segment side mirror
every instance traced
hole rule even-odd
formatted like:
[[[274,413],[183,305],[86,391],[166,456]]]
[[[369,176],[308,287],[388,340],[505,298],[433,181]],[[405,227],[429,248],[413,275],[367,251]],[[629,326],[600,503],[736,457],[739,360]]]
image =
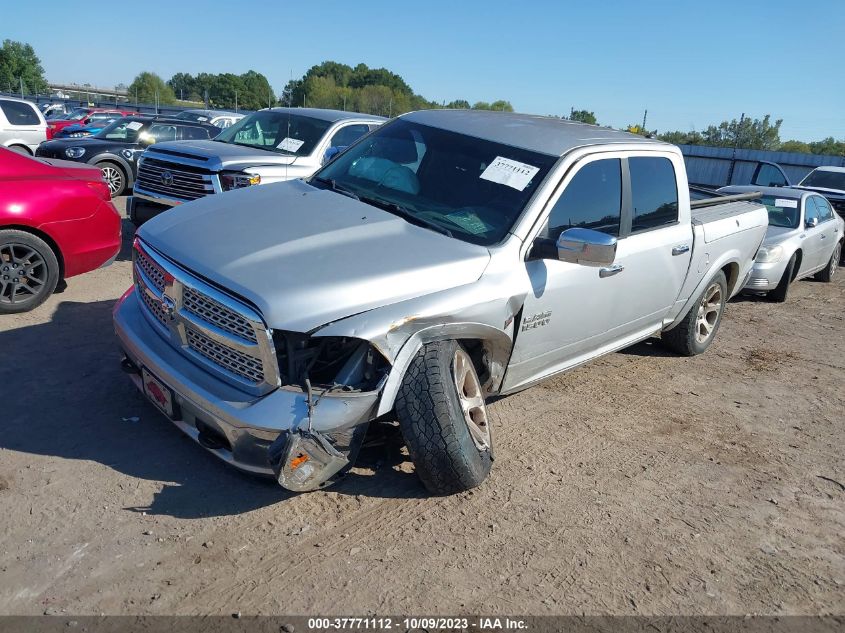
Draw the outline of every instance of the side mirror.
[[[332,146],[325,151],[322,163],[324,165],[330,162],[345,148],[338,146]]]
[[[558,260],[566,262],[591,266],[604,266],[612,264],[615,259],[617,247],[617,239],[610,235],[590,229],[580,228],[571,228],[562,232],[558,238],[557,242]]]
[[[808,218],[805,223],[806,228],[813,228],[817,226],[818,224],[818,218],[816,217],[811,217],[813,218]]]

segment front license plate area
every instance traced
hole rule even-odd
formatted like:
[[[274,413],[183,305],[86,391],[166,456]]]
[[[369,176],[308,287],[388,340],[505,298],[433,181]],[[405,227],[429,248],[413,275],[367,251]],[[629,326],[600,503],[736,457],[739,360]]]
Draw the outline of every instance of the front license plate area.
[[[152,403],[171,419],[175,419],[175,406],[174,402],[173,391],[144,368],[142,368],[141,373],[144,393]]]

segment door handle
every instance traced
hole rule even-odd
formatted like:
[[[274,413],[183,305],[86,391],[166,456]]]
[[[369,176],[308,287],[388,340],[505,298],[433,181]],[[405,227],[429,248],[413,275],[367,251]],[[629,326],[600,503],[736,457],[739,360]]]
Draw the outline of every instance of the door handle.
[[[826,239],[826,235],[825,234],[821,234],[820,239]]]
[[[599,272],[600,278],[604,278],[612,276],[618,274],[624,270],[624,266],[618,264],[608,267],[600,268]]]
[[[690,251],[690,246],[685,244],[686,245],[682,245],[676,246],[672,248],[672,255],[675,256],[681,255],[686,253]]]

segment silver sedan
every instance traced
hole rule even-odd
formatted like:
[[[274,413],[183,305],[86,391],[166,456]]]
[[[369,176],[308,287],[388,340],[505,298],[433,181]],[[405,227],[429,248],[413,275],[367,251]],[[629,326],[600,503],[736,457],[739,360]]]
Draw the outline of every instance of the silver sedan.
[[[769,211],[769,227],[764,241],[757,254],[751,275],[745,286],[746,291],[764,293],[772,300],[782,302],[786,300],[790,284],[794,281],[812,275],[822,281],[831,281],[840,262],[845,231],[845,223],[833,210],[829,202],[817,193],[788,188],[745,186],[733,186],[720,189],[720,193],[737,193],[759,191],[763,194],[761,201]]]

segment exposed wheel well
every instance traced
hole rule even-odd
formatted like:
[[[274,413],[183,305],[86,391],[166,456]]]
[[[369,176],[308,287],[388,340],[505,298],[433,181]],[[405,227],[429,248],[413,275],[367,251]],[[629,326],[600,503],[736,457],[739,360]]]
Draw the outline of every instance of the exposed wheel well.
[[[738,283],[739,266],[735,263],[729,263],[721,269],[725,275],[727,282],[728,296],[732,295],[736,284]]]
[[[14,152],[16,150],[13,148],[19,148],[23,150],[28,156],[33,156],[33,153],[28,146],[16,143],[13,143],[6,147]]]
[[[48,234],[28,226],[11,224],[9,225],[0,225],[0,233],[4,230],[16,230],[29,233],[41,239],[48,244],[54,253],[59,264],[59,280],[64,280],[65,266],[61,251],[56,243]]]
[[[801,249],[797,249],[794,254],[796,256],[796,260],[793,272],[791,281],[794,281],[800,269],[801,264],[803,255]]]

